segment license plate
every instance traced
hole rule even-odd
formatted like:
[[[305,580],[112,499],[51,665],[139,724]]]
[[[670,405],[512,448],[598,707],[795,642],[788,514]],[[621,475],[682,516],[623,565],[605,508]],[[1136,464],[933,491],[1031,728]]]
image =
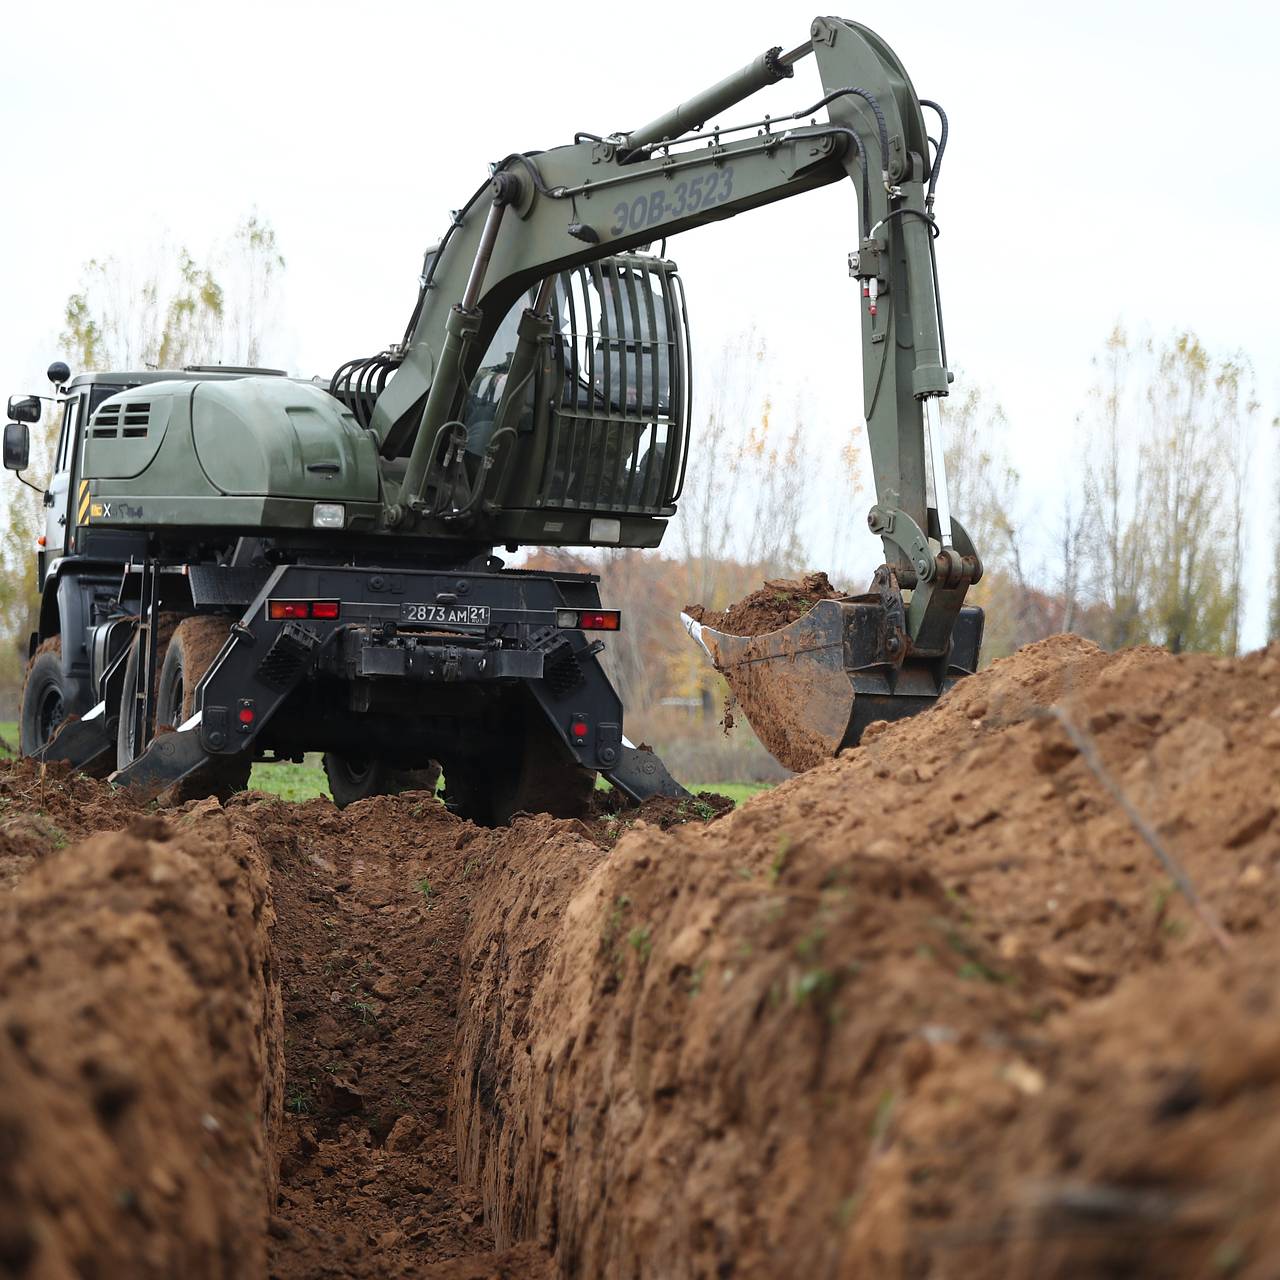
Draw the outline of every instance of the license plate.
[[[401,623],[436,625],[486,626],[490,623],[490,606],[467,604],[444,605],[406,602],[401,605]]]

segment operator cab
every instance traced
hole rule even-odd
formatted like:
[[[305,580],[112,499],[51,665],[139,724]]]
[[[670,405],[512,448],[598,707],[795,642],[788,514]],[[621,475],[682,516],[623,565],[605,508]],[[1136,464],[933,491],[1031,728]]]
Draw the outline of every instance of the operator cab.
[[[535,466],[536,484],[528,496],[529,506],[648,515],[671,515],[685,453],[689,410],[686,320],[674,263],[649,255],[625,254],[559,274],[552,303],[552,333],[546,360],[524,390],[506,385],[516,350],[520,317],[533,300],[533,290],[512,307],[497,328],[469,384],[461,418],[466,429],[466,451],[478,464],[489,452],[523,444],[525,458]],[[494,439],[499,406],[506,394],[523,395],[513,443]],[[556,389],[539,395],[539,386]]]

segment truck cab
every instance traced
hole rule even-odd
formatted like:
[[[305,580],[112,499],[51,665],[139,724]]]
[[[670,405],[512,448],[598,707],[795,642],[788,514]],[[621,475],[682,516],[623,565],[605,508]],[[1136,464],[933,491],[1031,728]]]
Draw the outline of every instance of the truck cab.
[[[23,752],[31,754],[64,717],[83,714],[92,707],[94,680],[93,628],[108,621],[125,564],[146,554],[146,535],[86,524],[88,488],[80,482],[86,444],[95,412],[112,396],[158,382],[235,379],[247,376],[284,376],[282,370],[192,366],[179,370],[111,370],[72,374],[66,363],[56,362],[48,368],[54,396],[12,396],[8,403],[9,421],[4,432],[4,467],[21,475],[29,464],[31,424],[41,421],[43,405],[52,401],[60,418],[50,477],[43,493],[44,526],[36,549],[36,580],[41,596],[38,625],[28,642],[29,675],[40,687],[23,701],[35,710],[19,724]],[[98,657],[98,668],[108,655]]]

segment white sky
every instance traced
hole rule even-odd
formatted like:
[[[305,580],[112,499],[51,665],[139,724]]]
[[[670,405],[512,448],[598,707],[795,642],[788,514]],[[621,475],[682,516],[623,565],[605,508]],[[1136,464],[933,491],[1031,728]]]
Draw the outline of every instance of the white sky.
[[[202,255],[254,207],[275,226],[289,264],[280,309],[292,348],[268,353],[268,362],[326,376],[346,357],[375,352],[403,330],[424,249],[502,154],[568,142],[575,128],[601,132],[635,126],[775,45],[805,40],[813,6],[748,2],[593,5],[376,3],[49,3],[0,15],[0,156],[8,190],[0,211],[0,391],[41,390],[66,299],[91,256],[139,256],[162,237]],[[942,101],[953,127],[939,190],[940,266],[951,363],[996,391],[1012,422],[1010,447],[1027,489],[1031,542],[1043,537],[1082,444],[1075,418],[1086,407],[1091,361],[1116,318],[1155,335],[1190,326],[1213,351],[1243,348],[1254,361],[1261,400],[1256,497],[1245,639],[1260,642],[1273,543],[1271,420],[1280,408],[1280,253],[1273,241],[1279,204],[1275,54],[1280,12],[1265,3],[1073,3],[1065,6],[927,0],[847,11],[880,32],[901,56],[920,95]],[[685,280],[701,362],[754,318],[774,348],[774,404],[805,396],[806,418],[835,432],[861,413],[856,304],[844,257],[856,240],[855,201],[843,184],[672,240]],[[789,112],[818,97],[815,65],[807,59],[795,79],[755,99],[762,111]],[[873,560],[876,548],[859,523],[849,532]]]

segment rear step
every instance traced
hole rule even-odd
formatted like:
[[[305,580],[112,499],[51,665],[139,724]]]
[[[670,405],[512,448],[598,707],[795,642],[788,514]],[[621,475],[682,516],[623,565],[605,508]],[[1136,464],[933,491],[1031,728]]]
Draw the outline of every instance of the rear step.
[[[126,767],[111,774],[109,781],[115,785],[129,787],[140,800],[153,798],[192,775],[212,760],[202,744],[198,718],[194,719],[180,730],[164,733],[154,738],[144,751]]]
[[[865,596],[819,601],[808,613],[785,627],[755,636],[735,636],[715,630],[682,613],[682,623],[727,680],[749,723],[765,746],[783,766],[799,773],[834,757],[843,748],[856,746],[870,722],[905,718],[931,706],[939,696],[976,668],[983,630],[983,610],[970,606],[961,609],[954,624],[949,654],[939,657],[911,656],[879,593]]]

